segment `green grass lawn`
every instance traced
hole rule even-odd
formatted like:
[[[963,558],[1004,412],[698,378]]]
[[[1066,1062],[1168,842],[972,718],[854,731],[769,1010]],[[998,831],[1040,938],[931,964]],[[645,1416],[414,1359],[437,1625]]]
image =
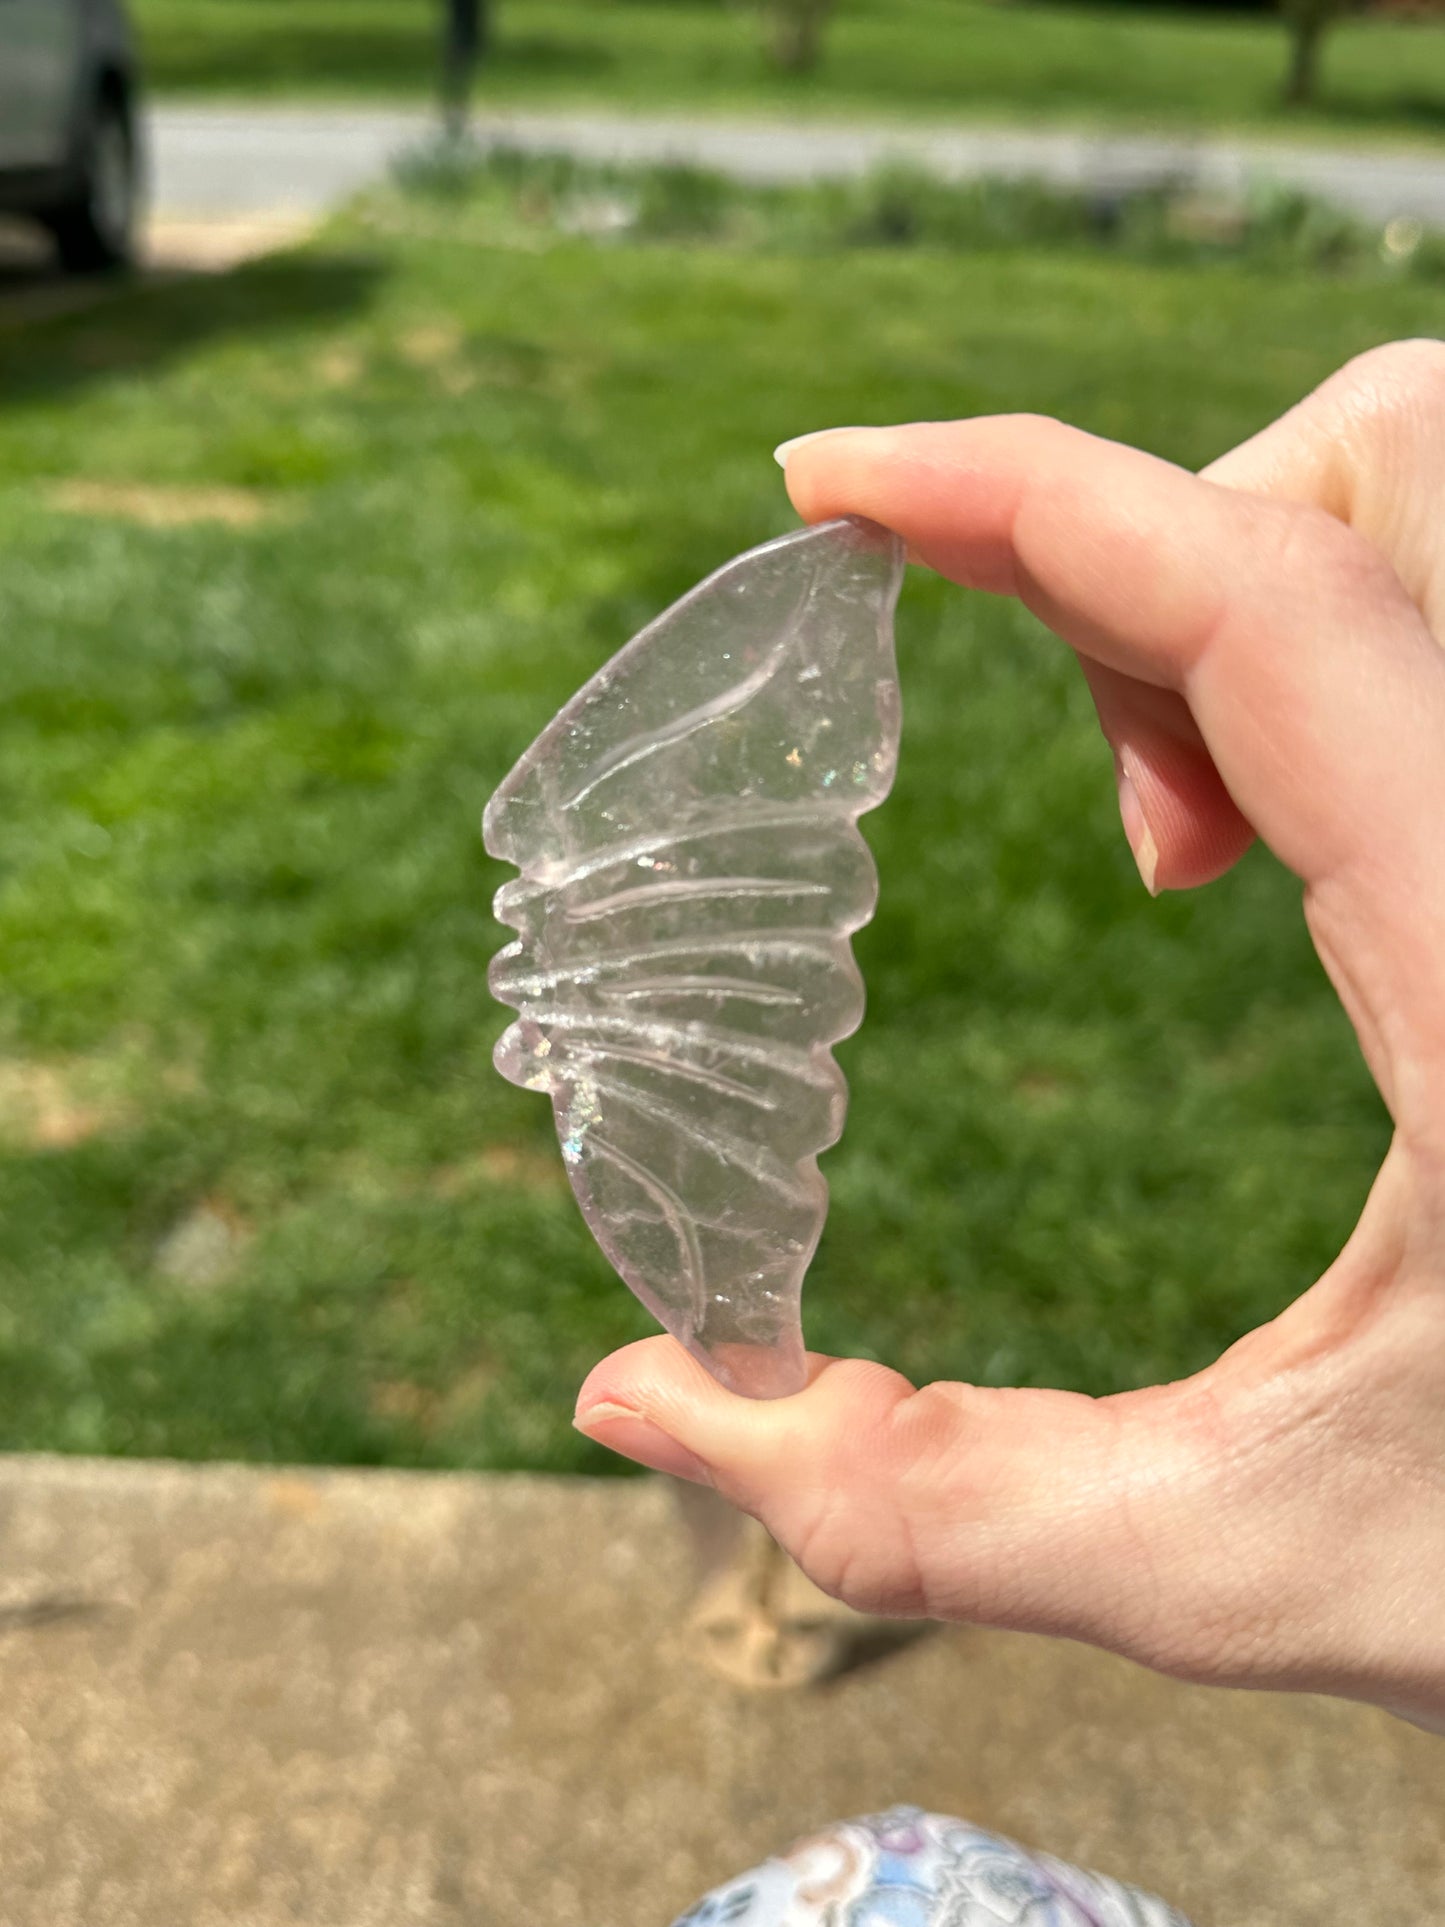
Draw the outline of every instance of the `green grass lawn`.
[[[822,424],[1038,408],[1198,464],[1263,422],[1354,350],[1439,323],[1438,287],[1239,264],[1152,265],[1089,249],[795,246],[583,240],[558,232],[556,196],[528,178],[460,200],[379,197],[311,247],[225,276],[119,293],[72,317],[4,321],[0,341],[0,1446],[197,1456],[581,1469],[604,1461],[568,1427],[574,1386],[602,1351],[651,1328],[589,1241],[565,1185],[546,1104],[501,1082],[488,1061],[504,1017],[484,988],[498,871],[478,844],[482,802],[559,702],[642,622],[724,557],[791,524],[771,447]],[[1386,1121],[1301,926],[1296,885],[1259,853],[1207,894],[1149,901],[1118,830],[1108,756],[1071,659],[1016,609],[912,572],[899,615],[906,741],[896,794],[867,824],[882,874],[881,911],[857,944],[871,999],[865,1029],[839,1051],[854,1090],[846,1140],[826,1161],[834,1209],[804,1300],[812,1343],[884,1357],[912,1373],[1114,1389],[1197,1367],[1308,1283],[1349,1229],[1386,1140]]]
[[[907,115],[939,120],[980,115],[1025,122],[1108,122],[1178,126],[1262,125],[1308,133],[1328,127],[1365,136],[1438,133],[1445,125],[1445,25],[1375,21],[1347,22],[1328,41],[1322,102],[1308,114],[1283,110],[1279,97],[1286,56],[1285,30],[1278,16],[982,3],[978,0],[842,0],[819,70],[798,80],[779,75],[768,63],[758,9],[714,0],[498,0],[496,45],[480,91],[480,102],[520,106],[577,104],[788,113]],[[394,95],[426,89],[434,82],[440,0],[134,0],[155,89],[235,94]]]

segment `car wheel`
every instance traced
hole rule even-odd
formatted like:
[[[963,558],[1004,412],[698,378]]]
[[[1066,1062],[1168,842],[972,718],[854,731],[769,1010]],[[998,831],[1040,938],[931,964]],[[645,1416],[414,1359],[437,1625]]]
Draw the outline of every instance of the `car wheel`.
[[[112,91],[99,94],[81,139],[73,197],[46,217],[64,267],[75,272],[117,271],[134,264],[139,210],[139,160],[132,120],[125,100]]]

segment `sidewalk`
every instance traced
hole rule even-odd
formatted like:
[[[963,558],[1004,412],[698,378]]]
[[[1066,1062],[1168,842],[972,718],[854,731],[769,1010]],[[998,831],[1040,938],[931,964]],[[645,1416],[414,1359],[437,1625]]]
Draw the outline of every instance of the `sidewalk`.
[[[598,162],[688,162],[755,181],[790,181],[854,175],[896,158],[918,163],[948,177],[1029,177],[1105,196],[1170,183],[1231,197],[1260,177],[1305,190],[1373,221],[1405,216],[1445,228],[1445,155],[1425,149],[1336,148],[1255,141],[1055,132],[974,125],[958,128],[778,122],[595,113],[490,112],[481,107],[474,125],[479,144],[565,152]],[[432,135],[436,122],[425,110],[272,106],[232,107],[169,104],[156,107],[150,119],[155,203],[164,214],[220,216],[278,212],[318,214],[386,171],[395,157]]]
[[[711,1883],[825,1820],[903,1800],[952,1811],[1158,1889],[1209,1927],[1437,1927],[1445,1913],[1445,1745],[1362,1707],[1185,1688],[1070,1644],[951,1629],[805,1696],[743,1697],[692,1668],[677,1636],[687,1588],[669,1497],[657,1484],[178,1466],[19,1457],[0,1461],[0,1920],[15,1927],[639,1927],[661,1927]]]

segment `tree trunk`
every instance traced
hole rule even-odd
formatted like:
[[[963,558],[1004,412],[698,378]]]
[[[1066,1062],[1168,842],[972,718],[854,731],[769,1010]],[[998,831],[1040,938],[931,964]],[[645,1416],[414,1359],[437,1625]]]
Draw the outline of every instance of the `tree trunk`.
[[[778,67],[786,73],[801,74],[811,71],[816,65],[821,53],[825,28],[835,0],[772,0],[774,58]]]
[[[1320,52],[1325,32],[1333,7],[1307,1],[1289,9],[1291,37],[1290,59],[1284,90],[1284,101],[1290,105],[1308,105],[1316,99],[1318,89]]]

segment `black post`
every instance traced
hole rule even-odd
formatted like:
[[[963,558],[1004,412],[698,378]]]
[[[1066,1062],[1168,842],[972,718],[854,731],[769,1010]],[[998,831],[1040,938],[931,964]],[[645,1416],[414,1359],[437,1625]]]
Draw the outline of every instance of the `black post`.
[[[455,139],[466,131],[473,77],[480,57],[484,50],[486,22],[483,0],[444,0],[445,8],[442,89],[443,110],[447,131]]]

